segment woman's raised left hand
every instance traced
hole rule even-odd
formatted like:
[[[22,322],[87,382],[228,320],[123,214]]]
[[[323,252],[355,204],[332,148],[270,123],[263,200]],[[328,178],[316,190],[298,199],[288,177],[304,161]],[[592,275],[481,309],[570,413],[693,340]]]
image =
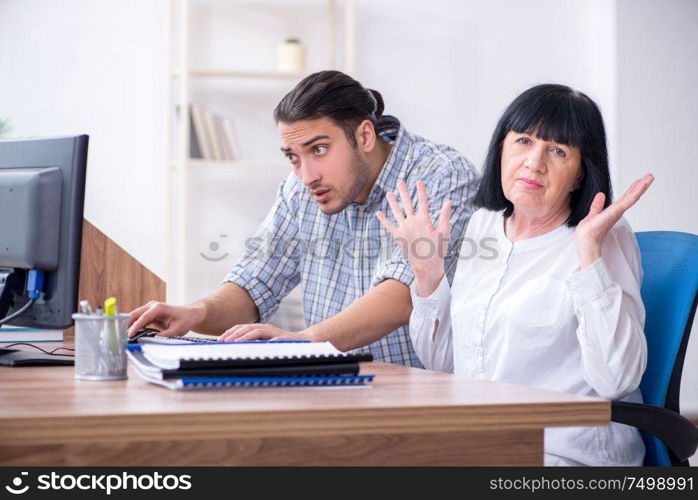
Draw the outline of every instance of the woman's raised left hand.
[[[575,235],[576,245],[581,269],[590,265],[601,257],[601,247],[603,240],[610,229],[614,226],[627,210],[637,202],[653,182],[654,178],[651,174],[646,174],[631,185],[621,198],[604,209],[605,197],[604,193],[598,193],[592,202],[588,215],[580,221],[576,228]]]

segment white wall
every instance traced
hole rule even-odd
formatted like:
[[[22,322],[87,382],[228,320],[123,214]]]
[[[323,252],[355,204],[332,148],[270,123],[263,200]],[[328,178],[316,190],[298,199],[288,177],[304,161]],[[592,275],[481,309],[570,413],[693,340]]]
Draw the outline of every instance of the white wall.
[[[651,188],[627,216],[635,230],[672,230],[698,234],[698,204],[696,194],[698,187],[698,25],[698,2],[691,0],[674,0],[659,2],[648,0],[618,0],[618,112],[620,127],[618,138],[619,182],[616,188],[618,194],[635,179],[647,172],[652,172],[656,179]],[[698,415],[698,324],[694,324],[684,366],[681,400],[682,411]]]
[[[671,0],[660,2],[649,0],[618,0],[618,111],[621,125],[618,138],[620,186],[626,186],[646,172],[653,172],[656,179],[651,189],[627,217],[636,230],[660,229],[698,233],[698,205],[695,200],[698,186],[698,40],[698,3],[693,0]]]
[[[613,12],[612,3],[602,4],[585,0],[523,2],[519,0],[504,0],[483,2],[448,0],[427,2],[395,0],[385,0],[378,2],[358,2],[357,25],[357,77],[365,84],[382,92],[388,113],[396,114],[415,133],[453,145],[479,166],[483,161],[490,136],[501,113],[517,94],[536,83],[562,82],[588,92],[603,108],[610,106],[607,86],[598,85],[592,67],[607,60],[609,52],[595,42],[611,37],[612,28],[604,25],[602,19]]]
[[[600,104],[606,121],[616,194],[647,170],[655,173],[656,183],[628,217],[636,230],[667,229],[698,233],[694,191],[698,185],[696,165],[698,62],[694,51],[698,44],[698,2],[690,0],[513,0],[479,1],[357,0],[356,78],[384,94],[386,112],[400,117],[411,131],[454,146],[480,166],[492,131],[504,107],[521,91],[536,83],[558,81],[585,91]],[[0,0],[0,117],[10,117],[15,133],[23,136],[80,133],[91,134],[86,216],[156,273],[165,276],[164,149],[165,80],[165,1],[107,0]],[[263,216],[283,169],[262,172],[197,172],[191,179],[189,254],[193,263],[188,294],[193,299],[213,287],[231,262],[212,265],[196,257],[215,241],[221,244],[220,252],[241,253],[241,243]],[[297,8],[250,3],[244,12],[233,11],[225,2],[198,3],[191,16],[199,32],[192,41],[193,66],[223,65],[265,69],[273,65],[273,50],[280,37],[299,36],[310,45],[322,45],[323,19],[312,3],[305,1]],[[255,83],[228,87],[216,82],[217,88],[192,87],[193,98],[235,112],[245,128],[245,155],[271,161],[278,147],[270,117],[273,106],[291,83],[272,84],[259,93]],[[698,341],[694,335],[685,369],[682,403],[687,411],[698,413]],[[323,50],[310,53],[310,69],[321,67]],[[212,42],[225,49],[211,53]]]
[[[137,0],[61,0],[1,0],[0,5],[0,116],[11,119],[12,135],[25,137],[79,134],[90,134],[85,210],[84,216],[160,276],[164,276],[164,136],[163,132],[165,76],[164,63],[164,2],[144,2]]]

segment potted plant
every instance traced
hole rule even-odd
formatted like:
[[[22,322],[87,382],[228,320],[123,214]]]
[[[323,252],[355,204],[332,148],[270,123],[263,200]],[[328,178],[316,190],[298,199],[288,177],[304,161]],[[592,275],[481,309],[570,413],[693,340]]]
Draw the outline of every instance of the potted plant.
[[[1,138],[6,134],[10,132],[9,121],[9,119],[1,119],[0,117],[0,138]]]

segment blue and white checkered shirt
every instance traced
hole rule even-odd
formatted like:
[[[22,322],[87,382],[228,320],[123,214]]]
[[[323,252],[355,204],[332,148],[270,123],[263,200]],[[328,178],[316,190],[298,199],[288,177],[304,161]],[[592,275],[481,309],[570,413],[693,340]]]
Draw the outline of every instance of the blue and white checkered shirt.
[[[354,203],[334,215],[325,215],[303,185],[293,173],[280,185],[274,205],[247,247],[246,253],[226,276],[223,282],[233,282],[246,290],[258,308],[261,322],[267,322],[277,310],[282,299],[300,283],[302,287],[305,326],[318,323],[340,312],[383,280],[395,279],[409,286],[414,278],[413,271],[388,232],[383,229],[375,214],[380,209],[394,222],[386,197],[389,191],[397,192],[397,182],[405,181],[412,197],[416,201],[416,181],[423,180],[427,186],[432,220],[437,220],[440,208],[446,199],[452,200],[451,221],[451,237],[447,259],[448,277],[452,280],[461,240],[473,209],[473,200],[479,180],[476,170],[464,156],[448,146],[436,144],[406,131],[395,117],[385,116],[380,119],[378,129],[382,139],[393,146],[365,204]],[[375,360],[422,367],[411,343],[408,329],[407,324],[359,351],[371,351]]]

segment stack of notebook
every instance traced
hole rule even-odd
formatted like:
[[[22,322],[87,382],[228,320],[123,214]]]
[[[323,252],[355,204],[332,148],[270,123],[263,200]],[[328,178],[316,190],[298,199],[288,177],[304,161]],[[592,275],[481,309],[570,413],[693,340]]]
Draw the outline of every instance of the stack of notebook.
[[[248,387],[317,386],[363,385],[372,381],[374,375],[360,375],[360,361],[372,361],[371,354],[342,353],[328,342],[318,343],[291,341],[256,341],[248,342],[162,344],[152,343],[128,345],[128,354],[138,374],[149,381],[175,390],[194,389]]]

